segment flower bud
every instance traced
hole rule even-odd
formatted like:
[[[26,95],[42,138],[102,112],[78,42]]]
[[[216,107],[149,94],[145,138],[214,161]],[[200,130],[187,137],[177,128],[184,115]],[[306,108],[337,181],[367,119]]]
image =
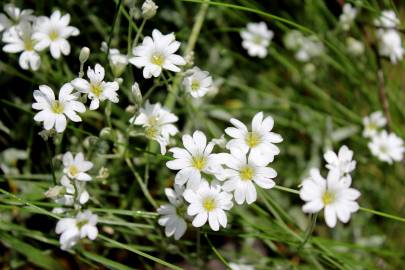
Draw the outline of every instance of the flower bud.
[[[135,100],[135,104],[138,105],[142,104],[142,100],[143,100],[142,94],[140,90],[139,85],[137,82],[133,82],[135,83],[133,84],[131,90]]]
[[[158,8],[158,6],[152,1],[154,0],[147,0],[143,3],[142,8],[142,15],[144,19],[149,19],[155,16],[156,12]]]
[[[83,47],[80,52],[79,57],[79,59],[80,63],[84,64],[88,59],[90,54],[90,49],[87,47]]]
[[[112,129],[110,127],[106,127],[104,128],[100,131],[99,136],[104,139],[108,139],[112,137],[113,133]]]

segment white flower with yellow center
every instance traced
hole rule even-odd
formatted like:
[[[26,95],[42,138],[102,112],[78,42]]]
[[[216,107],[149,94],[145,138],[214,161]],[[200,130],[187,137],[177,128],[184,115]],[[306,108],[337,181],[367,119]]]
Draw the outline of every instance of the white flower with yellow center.
[[[0,13],[0,32],[10,30],[22,23],[29,23],[35,20],[35,16],[32,15],[33,11],[33,10],[30,9],[22,10],[11,3],[12,4],[8,4],[4,5],[4,13]]]
[[[274,125],[273,117],[269,116],[263,119],[263,113],[259,112],[254,117],[252,121],[252,128],[250,132],[244,123],[238,120],[233,118],[229,121],[236,127],[229,127],[225,129],[225,133],[233,138],[227,144],[227,149],[237,148],[241,149],[243,153],[247,153],[250,149],[251,158],[258,164],[263,165],[273,161],[275,155],[279,155],[280,149],[274,144],[282,142],[282,137],[278,134],[271,131]]]
[[[3,51],[10,53],[18,53],[22,52],[19,58],[19,63],[20,67],[24,69],[38,70],[41,62],[39,54],[35,51],[34,46],[36,42],[33,40],[32,35],[33,34],[31,24],[26,22],[20,24],[19,27],[14,27],[7,31],[3,34],[2,41],[7,44],[3,47]]]
[[[260,22],[258,23],[248,23],[245,29],[242,30],[240,34],[243,40],[242,43],[242,47],[245,48],[250,56],[255,57],[263,58],[267,56],[267,47],[269,46],[270,42],[274,35],[273,31],[269,30],[265,22]]]
[[[143,126],[145,130],[145,136],[151,139],[156,140],[160,145],[162,155],[166,153],[166,147],[169,143],[170,136],[174,136],[178,131],[177,127],[173,123],[178,122],[178,117],[170,112],[167,108],[162,107],[160,103],[152,104],[147,100],[144,106],[140,110],[139,114],[135,119],[135,116],[128,121],[132,124]]]
[[[222,173],[223,178],[227,181],[223,184],[222,189],[228,192],[234,192],[235,201],[239,204],[243,204],[245,201],[250,204],[257,200],[257,194],[255,184],[265,189],[270,189],[275,186],[275,182],[271,180],[277,176],[277,172],[273,169],[269,167],[258,165],[250,154],[247,159],[246,153],[243,153],[240,149],[234,148],[231,150],[231,154],[224,153],[219,155],[226,167]]]
[[[71,83],[77,90],[88,95],[89,98],[91,99],[90,110],[96,110],[99,106],[100,102],[107,100],[117,104],[119,100],[117,92],[119,88],[119,85],[116,81],[112,82],[104,82],[105,72],[104,68],[100,65],[96,63],[94,70],[89,67],[87,72],[87,76],[89,79],[89,81],[79,78],[74,79]]]
[[[382,128],[387,124],[387,120],[386,119],[381,111],[378,111],[374,112],[370,115],[363,118],[363,126],[364,124],[363,136],[367,138],[370,138],[377,134],[380,128]]]
[[[94,214],[88,210],[84,212],[79,212],[75,218],[64,218],[58,221],[56,228],[56,233],[61,235],[59,240],[62,250],[68,250],[74,246],[80,239],[87,238],[91,240],[95,240],[98,234],[98,230],[96,226],[98,217]]]
[[[357,14],[357,9],[355,8],[350,4],[344,4],[343,8],[343,12],[340,16],[339,19],[342,29],[346,31],[349,30],[355,19]]]
[[[215,174],[221,171],[222,168],[218,162],[218,158],[216,154],[211,153],[215,144],[211,142],[207,144],[207,139],[204,133],[200,131],[195,131],[192,136],[188,135],[184,135],[182,139],[185,149],[176,147],[170,149],[169,151],[173,153],[174,160],[168,161],[165,165],[170,169],[175,170],[179,170],[176,175],[175,179],[175,183],[179,185],[183,185],[187,183],[187,187],[190,188],[197,187],[201,182],[202,177],[201,173]]]
[[[402,139],[393,133],[388,133],[384,130],[379,133],[373,136],[368,146],[374,156],[376,156],[379,160],[384,161],[390,164],[397,162],[402,161],[405,150],[404,143]]]
[[[70,15],[66,14],[62,16],[60,11],[56,9],[49,18],[44,16],[38,17],[35,24],[35,32],[32,37],[37,41],[34,48],[37,50],[41,51],[49,47],[52,57],[56,59],[60,58],[61,54],[65,55],[69,55],[71,50],[70,45],[67,40],[70,36],[76,36],[80,34],[79,30],[75,27],[69,25],[70,19]]]
[[[165,227],[165,233],[167,237],[174,236],[175,240],[179,240],[184,234],[187,228],[187,224],[185,218],[187,217],[186,210],[187,207],[183,199],[184,188],[178,185],[174,185],[174,190],[169,188],[165,188],[165,194],[171,204],[165,204],[159,207],[157,211],[161,216],[158,220],[158,224]]]
[[[338,170],[330,170],[326,180],[320,174],[319,169],[311,169],[309,178],[303,180],[302,186],[300,190],[300,198],[306,202],[302,209],[306,213],[316,213],[324,209],[325,220],[327,225],[332,228],[336,226],[337,219],[346,224],[350,219],[351,214],[359,210],[359,206],[356,201],[361,195],[359,191],[349,186],[347,182],[342,181]]]
[[[152,37],[145,37],[142,44],[133,49],[133,53],[134,57],[130,58],[129,62],[139,68],[143,68],[143,74],[144,78],[158,77],[161,73],[163,69],[166,69],[175,72],[179,72],[180,70],[179,66],[185,65],[186,63],[185,59],[181,56],[174,53],[180,48],[181,43],[175,40],[175,35],[172,33],[165,35],[155,28],[152,33]]]
[[[221,191],[221,187],[218,185],[209,185],[208,182],[204,181],[195,189],[186,189],[183,195],[185,200],[190,203],[187,209],[187,214],[191,216],[195,216],[192,223],[193,227],[201,227],[208,221],[209,224],[212,230],[218,231],[221,226],[225,228],[227,224],[227,217],[225,212],[231,209],[233,205],[232,200],[232,195],[224,191]]]
[[[78,153],[74,158],[71,152],[68,152],[64,154],[62,159],[64,167],[63,171],[69,178],[81,181],[89,181],[92,179],[90,175],[86,173],[89,170],[93,167],[93,163],[84,159],[84,156],[82,152]]]
[[[195,98],[199,98],[205,95],[213,86],[213,82],[212,78],[207,71],[203,71],[197,67],[193,67],[193,68],[187,71],[186,72],[186,76],[183,80],[183,85],[186,90],[191,96]]]
[[[81,102],[77,101],[77,95],[72,94],[73,88],[72,84],[66,83],[61,87],[58,100],[56,100],[53,90],[49,86],[43,85],[39,85],[39,90],[35,90],[33,95],[36,102],[32,104],[32,108],[36,110],[41,110],[34,117],[34,121],[43,122],[44,130],[49,130],[55,127],[56,131],[60,133],[64,131],[67,125],[67,121],[66,117],[75,122],[80,122],[81,119],[77,112],[82,113],[86,111],[85,106]]]

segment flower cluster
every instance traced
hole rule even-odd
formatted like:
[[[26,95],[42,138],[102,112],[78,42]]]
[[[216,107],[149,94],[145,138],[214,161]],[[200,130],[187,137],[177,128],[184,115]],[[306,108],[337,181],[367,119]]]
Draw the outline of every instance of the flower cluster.
[[[55,202],[61,205],[61,208],[56,208],[52,211],[59,214],[68,213],[72,210],[78,211],[77,215],[74,218],[70,217],[63,218],[59,220],[56,226],[56,233],[61,234],[60,241],[61,249],[66,250],[72,247],[81,239],[87,237],[91,240],[93,240],[97,237],[98,231],[96,226],[97,220],[97,216],[88,211],[81,212],[82,206],[89,200],[90,196],[85,187],[86,183],[92,180],[92,177],[87,173],[93,166],[92,162],[85,160],[83,153],[79,153],[74,156],[71,152],[67,152],[62,157],[63,167],[63,174],[60,180],[60,185],[55,186],[50,188],[45,194],[48,197],[54,199]]]
[[[402,41],[399,33],[397,29],[399,25],[399,20],[393,10],[383,10],[379,18],[375,19],[374,24],[377,28],[377,37],[379,41],[379,52],[381,56],[388,57],[393,64],[395,64],[402,59],[405,51],[402,45]]]
[[[168,150],[173,153],[174,160],[166,162],[167,168],[178,171],[175,177],[175,190],[167,189],[166,194],[170,203],[160,207],[158,211],[162,216],[159,220],[159,224],[165,226],[166,236],[174,235],[177,240],[185,233],[187,220],[192,220],[193,227],[200,227],[208,222],[211,229],[217,231],[221,227],[226,227],[228,219],[226,214],[234,205],[233,200],[238,204],[250,204],[257,200],[256,185],[265,189],[271,189],[276,184],[273,180],[277,175],[276,171],[268,166],[280,152],[279,148],[274,144],[282,142],[282,136],[271,131],[275,122],[271,116],[264,117],[261,111],[253,117],[251,129],[237,119],[230,120],[234,127],[225,128],[225,133],[231,138],[226,144],[227,153],[213,153],[216,143],[207,141],[206,135],[202,132],[197,130],[192,135],[183,135],[182,140],[184,148],[175,147]]]
[[[341,26],[343,30],[348,31],[352,25],[356,17],[358,10],[355,8],[350,4],[344,4],[343,9],[343,13],[340,15],[339,20]]]
[[[314,35],[310,36],[304,36],[301,32],[296,30],[291,30],[293,31],[288,32],[284,38],[284,41],[286,48],[295,51],[295,57],[298,61],[303,62],[308,62],[315,58],[319,56],[323,53],[324,49],[323,43]]]
[[[3,32],[2,37],[2,42],[6,44],[2,47],[4,52],[13,53],[21,53],[19,57],[19,64],[22,69],[30,69],[34,71],[40,69],[41,61],[40,53],[49,47],[52,58],[58,59],[62,55],[69,55],[71,50],[70,45],[67,40],[70,36],[76,36],[80,33],[77,28],[69,25],[71,15],[67,14],[62,15],[59,10],[54,11],[50,17],[43,16],[35,17],[32,10],[22,10],[12,4],[6,4],[4,7],[4,13],[0,13],[0,32]]]
[[[368,116],[363,118],[363,126],[364,124],[363,136],[372,140],[367,144],[372,154],[380,160],[391,164],[394,162],[398,162],[402,160],[405,149],[404,144],[402,139],[393,133],[389,133],[385,130],[380,129],[385,127],[387,123],[386,119],[381,111],[377,111]]]
[[[306,202],[302,209],[305,213],[317,213],[324,209],[325,220],[327,225],[332,228],[336,226],[337,219],[344,223],[348,222],[352,213],[358,211],[359,206],[356,200],[360,197],[360,193],[357,189],[350,188],[351,182],[351,178],[350,174],[355,168],[356,162],[352,160],[353,152],[343,145],[337,154],[332,151],[328,151],[323,155],[327,163],[326,167],[329,171],[326,180],[321,174],[319,169],[315,168],[310,170],[310,176],[303,180],[300,191],[300,198]]]

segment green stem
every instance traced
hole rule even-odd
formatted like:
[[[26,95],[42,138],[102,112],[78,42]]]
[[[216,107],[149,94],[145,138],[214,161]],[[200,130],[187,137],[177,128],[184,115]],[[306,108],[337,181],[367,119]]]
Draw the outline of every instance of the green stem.
[[[144,27],[147,20],[148,19],[143,19],[141,24],[138,30],[133,43],[133,47],[137,46],[138,44],[139,39],[142,33]]]
[[[206,233],[204,235],[211,248],[215,254],[221,261],[227,269],[231,269],[231,268],[228,263],[223,257],[217,250],[215,247],[211,242]]]

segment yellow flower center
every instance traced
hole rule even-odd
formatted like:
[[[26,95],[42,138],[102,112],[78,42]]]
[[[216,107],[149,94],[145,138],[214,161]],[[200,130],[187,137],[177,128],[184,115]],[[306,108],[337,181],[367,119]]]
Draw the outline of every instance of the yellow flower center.
[[[51,107],[52,111],[57,114],[62,114],[64,112],[64,108],[63,104],[59,101],[56,100],[52,102]]]
[[[261,136],[259,134],[252,132],[248,132],[245,139],[246,144],[250,147],[248,148],[253,148],[258,145],[261,141]]]
[[[158,123],[158,118],[155,116],[150,116],[148,119],[148,124],[152,126],[157,125]]]
[[[200,85],[200,81],[196,80],[192,80],[191,86],[191,90],[193,91],[197,91],[200,87],[201,83]]]
[[[322,200],[325,206],[326,205],[331,204],[334,200],[335,199],[335,195],[332,193],[328,191],[325,191],[325,192],[322,197]]]
[[[155,126],[150,126],[145,128],[145,136],[149,138],[156,138],[159,132],[159,129]]]
[[[75,176],[79,173],[77,172],[79,172],[77,167],[73,165],[71,165],[68,170],[70,175]]]
[[[49,35],[50,40],[53,41],[57,40],[59,37],[59,35],[57,31],[54,30],[50,32]]]
[[[212,211],[217,207],[215,199],[210,197],[208,197],[204,199],[203,204],[204,209],[208,212],[211,212]]]
[[[205,168],[206,164],[206,157],[202,156],[196,156],[192,158],[192,166],[201,171],[202,170]]]
[[[98,97],[102,94],[103,90],[100,84],[91,84],[90,89],[91,92],[97,97]]]
[[[254,171],[252,167],[248,166],[246,166],[242,168],[239,173],[240,173],[240,178],[244,181],[251,181],[254,175]]]
[[[164,56],[161,54],[156,54],[152,55],[152,57],[151,62],[156,65],[161,66],[162,66],[165,60]]]
[[[253,41],[252,39],[253,43],[254,43],[258,45],[260,45],[262,41],[262,37],[258,35],[256,35],[253,37]]]
[[[87,221],[89,220],[80,220],[82,221],[77,221],[76,224],[76,226],[80,229],[89,222]]]
[[[24,42],[24,47],[25,51],[33,51],[34,45],[34,41],[32,39],[28,38],[29,39],[25,39]]]

